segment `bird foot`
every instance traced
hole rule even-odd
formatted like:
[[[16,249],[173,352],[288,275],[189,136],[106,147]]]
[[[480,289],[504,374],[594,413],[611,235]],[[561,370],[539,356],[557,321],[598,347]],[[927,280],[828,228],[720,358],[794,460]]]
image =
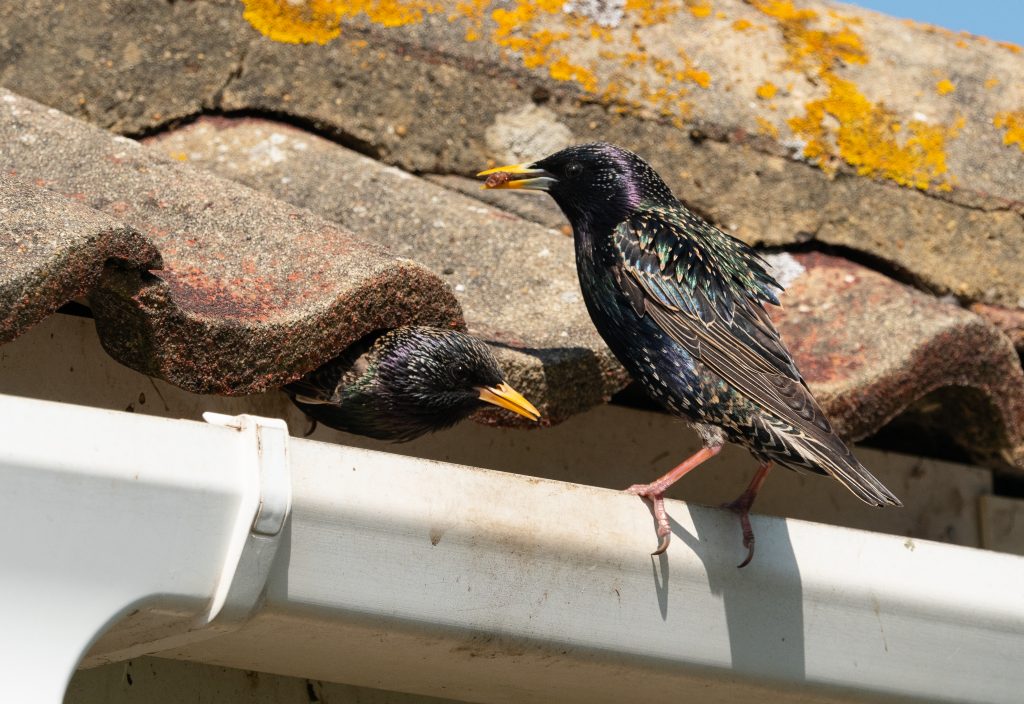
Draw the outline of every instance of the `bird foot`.
[[[743,545],[748,551],[747,557],[736,567],[742,568],[749,564],[754,556],[755,538],[750,521],[749,514],[750,509],[753,503],[753,496],[748,496],[746,492],[734,501],[728,503],[722,504],[722,508],[731,510],[739,516],[743,538]]]
[[[671,538],[671,529],[668,515],[664,502],[664,489],[658,481],[650,484],[635,484],[624,490],[628,493],[639,496],[651,504],[651,510],[656,523],[656,531],[659,538],[659,543],[657,548],[651,555],[659,555],[665,552],[669,546]]]

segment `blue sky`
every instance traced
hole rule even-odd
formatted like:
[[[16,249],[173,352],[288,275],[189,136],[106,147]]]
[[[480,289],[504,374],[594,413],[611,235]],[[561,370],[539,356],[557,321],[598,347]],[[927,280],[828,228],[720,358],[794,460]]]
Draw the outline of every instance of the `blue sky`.
[[[894,16],[942,26],[956,31],[963,30],[993,39],[1024,45],[1024,2],[1019,0],[844,0],[848,3],[879,11]]]

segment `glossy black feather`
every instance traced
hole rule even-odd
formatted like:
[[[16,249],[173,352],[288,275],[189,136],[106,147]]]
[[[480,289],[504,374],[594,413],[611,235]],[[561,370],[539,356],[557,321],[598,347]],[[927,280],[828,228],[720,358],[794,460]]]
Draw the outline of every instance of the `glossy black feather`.
[[[478,392],[479,387],[496,386],[502,382],[502,373],[490,349],[480,340],[461,332],[417,326],[408,326],[369,336],[349,348],[338,357],[285,388],[294,403],[313,419],[333,428],[382,440],[407,441],[427,433],[452,426],[483,405]]]
[[[777,304],[779,287],[758,255],[744,243],[718,230],[680,203],[650,166],[635,154],[604,143],[568,148],[534,164],[555,177],[548,189],[574,226],[578,272],[587,305],[597,328],[618,358],[655,400],[697,424],[719,427],[729,440],[748,447],[757,458],[833,476],[865,502],[874,505],[900,505],[898,499],[859,462],[835,432],[811,394],[763,305]]]

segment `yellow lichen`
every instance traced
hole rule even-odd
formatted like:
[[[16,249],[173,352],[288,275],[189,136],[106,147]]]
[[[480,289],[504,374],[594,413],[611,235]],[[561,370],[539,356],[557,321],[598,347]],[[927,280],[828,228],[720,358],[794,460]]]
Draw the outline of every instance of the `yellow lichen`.
[[[710,87],[711,81],[710,75],[707,71],[689,68],[685,72],[686,78],[702,88],[706,89]]]
[[[868,62],[859,36],[850,29],[847,23],[842,24],[839,29],[833,31],[818,29],[811,26],[820,18],[816,10],[796,8],[791,0],[751,0],[754,7],[777,22],[780,28],[790,61],[791,68],[806,68],[810,66],[826,66],[830,68],[835,61],[863,64]]]
[[[593,72],[586,68],[572,63],[564,56],[560,56],[553,61],[549,67],[549,73],[551,77],[557,80],[570,81],[576,81],[584,90],[593,91],[597,88],[597,79]]]
[[[732,24],[732,28],[737,31],[744,31],[750,28],[752,24],[749,20],[745,19],[736,19]]]
[[[482,28],[485,17],[492,0],[457,0],[455,7],[455,12],[448,16],[448,21],[466,19],[468,26],[464,37],[467,42],[477,42],[482,36]]]
[[[269,38],[283,43],[313,43],[324,44],[340,36],[340,24],[343,19],[363,14],[374,23],[389,27],[395,27],[422,21],[425,13],[440,11],[440,6],[426,0],[306,0],[298,2],[287,0],[241,0],[245,6],[243,17],[256,29]]]
[[[683,8],[685,0],[674,2],[663,0],[627,0],[624,9],[629,34],[624,36],[624,30],[601,27],[583,13],[565,17],[563,0],[516,0],[511,5],[494,10],[491,15],[496,27],[490,37],[499,46],[518,54],[526,67],[546,70],[553,79],[575,82],[610,105],[613,112],[632,111],[652,112],[675,123],[688,114],[689,107],[685,100],[691,84],[704,88],[711,85],[711,75],[701,68],[680,48],[674,57],[650,53],[640,33],[641,28],[667,20]],[[577,52],[580,42],[600,42],[594,52],[601,63],[585,63],[576,58],[586,52]],[[686,7],[711,6],[702,1]]]
[[[935,88],[937,93],[941,96],[948,95],[956,90],[956,85],[946,77],[937,82]]]
[[[695,64],[683,48],[679,48],[677,53],[684,66],[683,70],[679,71],[671,71],[673,64],[666,62],[669,69],[661,74],[677,82],[689,81],[704,89],[710,88],[711,83],[711,79],[710,75],[707,71],[696,68]]]
[[[544,28],[534,30],[529,28],[538,17],[560,13],[563,6],[562,0],[518,0],[511,10],[499,8],[492,12],[491,16],[497,26],[491,37],[499,46],[521,54],[524,66],[528,68],[547,67],[549,75],[556,80],[575,81],[585,90],[592,92],[598,88],[598,81],[593,71],[570,60],[566,53],[556,48],[559,43],[571,37],[569,31],[555,31]]]
[[[950,127],[931,125],[915,119],[904,125],[891,112],[867,99],[852,82],[829,73],[823,77],[829,88],[829,94],[824,98],[807,103],[805,116],[790,119],[788,123],[793,132],[806,140],[804,155],[828,170],[832,168],[827,158],[834,154],[853,166],[859,175],[887,178],[900,184],[924,190],[933,185],[944,190],[950,187],[944,179],[947,173],[945,143],[956,136],[963,125],[962,118]],[[834,133],[827,127],[826,115],[839,124]]]
[[[1000,83],[999,79],[993,77],[989,77],[984,83],[984,89],[990,89],[996,87]]]
[[[670,17],[678,13],[681,8],[680,4],[667,0],[626,0],[625,7],[625,13],[632,15],[639,15],[642,25],[661,24]]]
[[[776,96],[778,89],[776,85],[769,81],[768,81],[761,84],[756,90],[756,95],[763,100],[770,100]]]
[[[712,12],[712,7],[709,0],[685,0],[685,3],[688,10],[694,18],[702,19],[707,18]]]
[[[757,115],[756,119],[759,129],[759,134],[767,136],[773,139],[777,140],[780,136],[778,127],[774,124],[765,118]]]
[[[243,0],[245,7],[243,16],[255,29],[274,41],[289,43],[312,43],[325,44],[340,35],[340,16],[334,9],[333,0],[314,0],[298,5],[292,4],[284,0]]]
[[[829,10],[832,27],[820,28],[820,15],[813,9],[796,7],[791,0],[750,0],[756,9],[775,20],[781,31],[789,67],[805,71],[814,81],[828,88],[827,96],[806,103],[804,115],[791,118],[786,122],[794,134],[804,140],[803,156],[827,171],[834,171],[838,160],[846,161],[862,176],[886,178],[907,187],[950,189],[945,144],[958,134],[964,123],[962,117],[952,126],[932,125],[920,120],[905,122],[882,105],[869,100],[852,81],[840,77],[837,72],[843,65],[868,63],[868,57],[858,34],[850,28],[860,21]],[[944,79],[935,88],[944,94],[956,89],[950,80]]]
[[[1003,144],[1008,146],[1016,144],[1021,151],[1024,152],[1024,107],[1015,111],[1000,112],[993,119],[993,123],[996,128],[1005,130],[1003,137]]]

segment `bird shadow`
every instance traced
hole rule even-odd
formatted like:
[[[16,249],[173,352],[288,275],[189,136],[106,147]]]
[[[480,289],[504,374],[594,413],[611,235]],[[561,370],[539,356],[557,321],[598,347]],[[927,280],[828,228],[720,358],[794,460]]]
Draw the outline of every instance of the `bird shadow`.
[[[688,508],[694,533],[669,516],[673,539],[682,543],[700,559],[704,566],[710,591],[721,597],[725,614],[732,668],[747,674],[772,680],[806,680],[806,669],[802,580],[786,521],[780,518],[757,516],[750,517],[757,538],[755,558],[744,568],[738,570],[737,565],[746,555],[738,520],[731,511],[690,504]],[[663,620],[668,620],[670,589],[670,552],[652,557],[655,591]]]

